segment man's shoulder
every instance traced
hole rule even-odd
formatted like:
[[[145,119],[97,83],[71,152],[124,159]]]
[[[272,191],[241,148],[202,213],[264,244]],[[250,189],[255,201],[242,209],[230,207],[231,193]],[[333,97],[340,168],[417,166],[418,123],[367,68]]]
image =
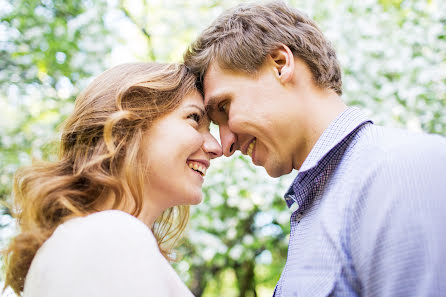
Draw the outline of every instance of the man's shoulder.
[[[446,155],[446,138],[440,135],[417,132],[410,131],[398,128],[385,127],[376,125],[368,125],[358,134],[358,138],[355,144],[359,149],[361,157],[375,162],[384,161],[381,165],[391,164],[385,161],[393,160],[407,162],[415,162],[421,159],[430,160],[438,158],[445,161]]]
[[[359,278],[370,280],[369,275],[375,275],[375,280],[366,282],[369,288],[373,287],[378,292],[384,287],[382,283],[399,284],[401,275],[410,280],[407,285],[402,286],[406,292],[413,290],[412,285],[433,271],[440,276],[444,271],[444,247],[446,242],[439,234],[444,231],[446,204],[444,197],[446,186],[444,179],[446,172],[446,141],[444,137],[422,133],[416,133],[398,129],[375,126],[367,129],[365,137],[366,148],[356,161],[360,161],[357,172],[359,183],[353,189],[353,199],[348,212],[349,223],[348,236],[354,265]],[[440,288],[441,278],[429,278],[429,282]],[[381,267],[380,271],[375,269]]]
[[[446,138],[441,136],[373,125],[369,125],[358,134],[358,138],[352,143],[349,155],[343,162],[340,169],[349,180],[342,180],[350,186],[353,199],[348,201],[360,205],[367,200],[371,203],[375,203],[380,207],[383,202],[383,196],[388,197],[388,203],[397,199],[417,200],[423,198],[416,193],[432,194],[429,199],[436,199],[443,186],[442,178],[446,175]]]
[[[405,205],[406,207],[398,207],[398,213],[408,216],[417,216],[422,208],[426,212],[445,211],[446,204],[438,204],[446,190],[446,183],[442,182],[446,174],[446,140],[443,136],[412,132],[400,129],[373,126],[367,128],[359,145],[360,149],[356,150],[355,157],[351,158],[345,171],[349,173],[353,180],[352,189],[353,204],[352,208],[362,209],[366,204],[376,211],[371,212],[372,216],[387,209],[393,209],[398,206]],[[418,205],[418,208],[407,207],[409,205]],[[436,210],[432,209],[432,205],[437,205]]]

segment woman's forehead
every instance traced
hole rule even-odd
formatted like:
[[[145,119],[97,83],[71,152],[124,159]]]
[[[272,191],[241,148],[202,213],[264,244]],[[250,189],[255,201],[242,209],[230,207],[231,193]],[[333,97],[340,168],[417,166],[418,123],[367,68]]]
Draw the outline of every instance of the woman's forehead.
[[[197,91],[195,91],[185,96],[182,101],[182,104],[194,104],[198,106],[204,110],[204,101],[203,96]]]

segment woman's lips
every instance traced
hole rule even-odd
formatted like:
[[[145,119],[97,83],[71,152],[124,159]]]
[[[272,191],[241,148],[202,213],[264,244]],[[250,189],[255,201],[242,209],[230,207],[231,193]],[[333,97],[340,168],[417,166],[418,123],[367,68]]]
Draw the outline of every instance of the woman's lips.
[[[206,175],[207,168],[209,167],[209,161],[203,160],[187,160],[187,162],[186,162],[189,167],[190,168],[204,176]]]

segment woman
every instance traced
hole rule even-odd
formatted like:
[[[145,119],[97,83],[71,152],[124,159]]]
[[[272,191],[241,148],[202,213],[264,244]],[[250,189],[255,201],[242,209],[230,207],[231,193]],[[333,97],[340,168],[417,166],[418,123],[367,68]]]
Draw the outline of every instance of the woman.
[[[209,132],[209,122],[205,114],[202,97],[195,88],[195,78],[183,65],[164,65],[152,63],[123,64],[107,71],[93,81],[77,99],[74,112],[67,120],[62,133],[59,160],[54,163],[40,163],[16,172],[14,187],[15,201],[20,232],[12,241],[7,252],[6,286],[12,287],[16,293],[27,297],[114,296],[193,296],[180,280],[166,259],[185,227],[188,217],[188,204],[198,204],[202,198],[201,187],[210,159],[221,156],[221,147]]]

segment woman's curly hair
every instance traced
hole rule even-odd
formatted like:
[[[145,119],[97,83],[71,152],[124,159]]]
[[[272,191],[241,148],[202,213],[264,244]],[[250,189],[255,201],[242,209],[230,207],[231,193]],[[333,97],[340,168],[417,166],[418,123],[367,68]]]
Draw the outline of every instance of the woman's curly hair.
[[[106,71],[98,77],[77,97],[74,111],[64,124],[61,137],[59,159],[55,162],[39,162],[27,167],[19,169],[15,174],[13,191],[14,199],[12,211],[17,219],[20,231],[12,240],[8,248],[4,251],[6,263],[6,273],[5,288],[9,286],[20,296],[23,290],[25,279],[36,252],[53,233],[59,225],[74,217],[82,217],[98,211],[106,204],[109,208],[124,210],[137,217],[141,213],[147,166],[142,158],[143,135],[153,121],[175,109],[183,98],[195,90],[195,78],[182,64],[134,63],[120,65]],[[179,238],[187,223],[189,212],[188,206],[179,206],[166,210],[157,220],[152,228],[162,253],[166,257]]]

